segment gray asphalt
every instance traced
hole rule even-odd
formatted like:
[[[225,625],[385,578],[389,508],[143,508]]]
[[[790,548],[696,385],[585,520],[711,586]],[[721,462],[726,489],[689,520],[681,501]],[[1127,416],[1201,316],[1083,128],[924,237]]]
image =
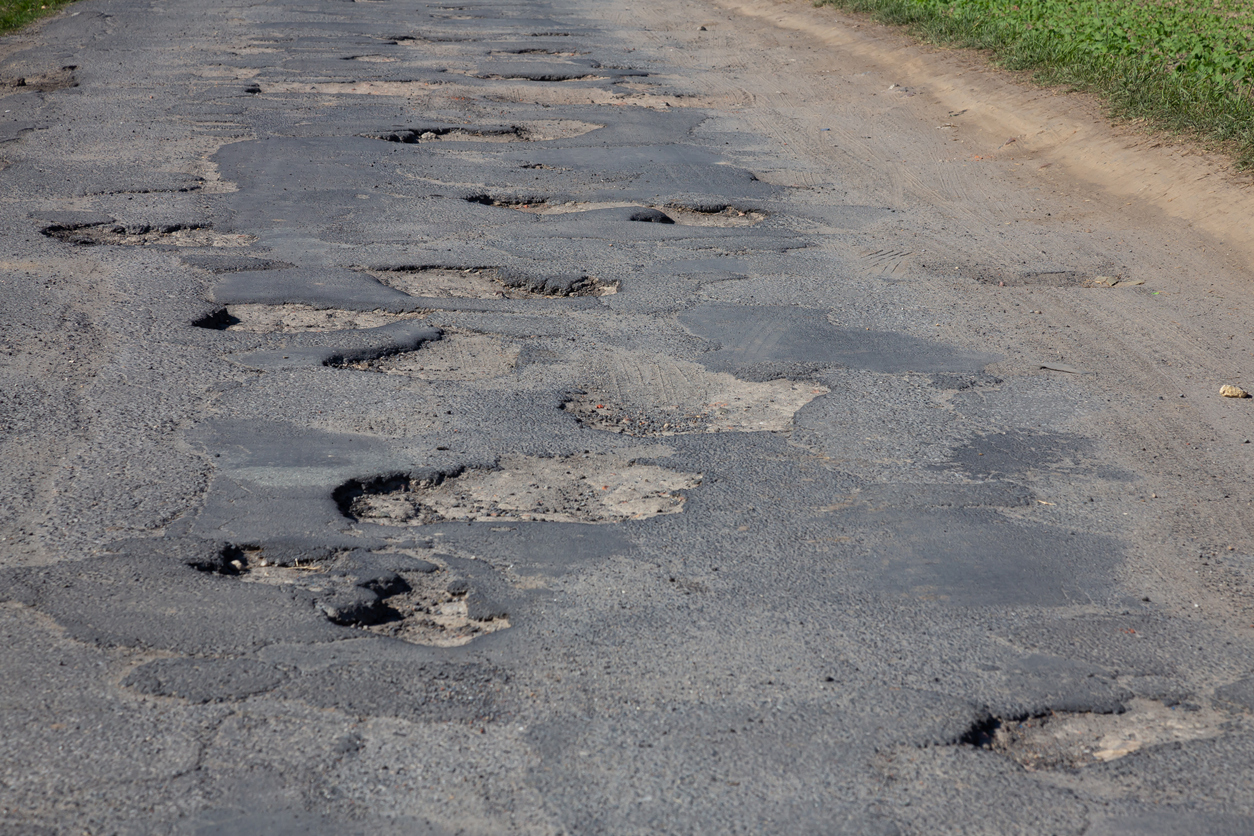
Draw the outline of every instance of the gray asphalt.
[[[487,833],[1254,834],[1254,668],[1251,661],[1248,408],[1217,396],[1219,366],[1189,382],[1135,378],[1144,364],[1176,362],[1211,332],[1150,348],[1128,334],[1192,315],[1188,298],[1164,317],[1155,277],[1173,269],[1151,244],[1077,243],[1072,226],[1008,232],[941,216],[879,163],[792,149],[719,72],[782,88],[788,75],[755,62],[695,68],[698,54],[793,55],[730,14],[694,3],[652,12],[589,0],[198,3],[87,0],[0,47],[0,379],[0,833]],[[862,117],[839,110],[881,80],[849,76],[820,114],[848,134]],[[973,172],[998,206],[1026,193],[1015,181]],[[1129,331],[1082,316],[1112,305]],[[1102,289],[1103,274],[1148,284]]]

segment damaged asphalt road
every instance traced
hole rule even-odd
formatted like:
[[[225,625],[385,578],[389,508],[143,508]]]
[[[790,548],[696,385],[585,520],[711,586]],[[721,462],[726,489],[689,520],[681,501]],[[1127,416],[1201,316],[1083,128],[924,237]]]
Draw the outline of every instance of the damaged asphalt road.
[[[853,51],[757,19],[731,1],[617,5],[598,0],[186,3],[84,0],[35,30],[0,43],[0,510],[0,833],[514,833],[1254,833],[1254,706],[1250,406],[1215,394],[1251,365],[1249,269],[1202,232],[1067,175],[1048,132],[1007,145],[917,71],[929,58],[880,33]],[[847,28],[836,15],[781,2],[777,8]]]

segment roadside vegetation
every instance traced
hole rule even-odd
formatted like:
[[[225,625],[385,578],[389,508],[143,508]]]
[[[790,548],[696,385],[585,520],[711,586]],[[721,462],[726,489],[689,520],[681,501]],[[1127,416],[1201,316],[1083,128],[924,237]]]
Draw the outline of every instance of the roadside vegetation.
[[[0,0],[0,34],[11,32],[43,16],[51,14],[73,0]]]
[[[820,4],[871,14],[884,23],[908,26],[914,35],[935,42],[993,51],[996,60],[1008,69],[1034,71],[1037,82],[1068,85],[1105,96],[1116,116],[1143,119],[1156,127],[1217,142],[1234,155],[1242,168],[1254,167],[1254,3],[1249,0],[816,0]]]

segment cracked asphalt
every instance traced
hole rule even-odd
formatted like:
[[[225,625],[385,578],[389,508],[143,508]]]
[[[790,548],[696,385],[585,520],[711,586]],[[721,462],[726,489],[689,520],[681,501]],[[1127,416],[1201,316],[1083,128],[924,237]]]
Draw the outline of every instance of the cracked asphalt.
[[[1219,397],[1222,383],[1254,387],[1247,207],[1218,167],[1197,180],[1172,174],[1199,162],[1099,120],[1091,103],[1023,87],[965,57],[918,47],[881,28],[789,0],[426,2],[83,0],[38,27],[0,39],[0,793],[0,834],[505,833],[1254,834],[1253,401]]]

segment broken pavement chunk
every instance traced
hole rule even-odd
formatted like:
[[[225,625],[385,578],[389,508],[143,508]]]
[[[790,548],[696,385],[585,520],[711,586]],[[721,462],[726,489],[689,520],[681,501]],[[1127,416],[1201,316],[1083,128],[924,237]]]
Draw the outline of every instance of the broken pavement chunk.
[[[1229,384],[1226,384],[1220,387],[1220,395],[1227,398],[1247,398],[1251,397],[1249,392],[1237,386]]]

